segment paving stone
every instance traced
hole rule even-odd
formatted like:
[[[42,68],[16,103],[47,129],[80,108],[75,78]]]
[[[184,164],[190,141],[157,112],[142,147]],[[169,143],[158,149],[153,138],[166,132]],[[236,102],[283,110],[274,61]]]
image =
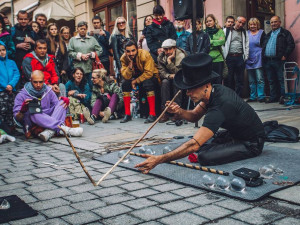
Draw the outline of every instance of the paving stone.
[[[146,179],[146,178],[141,176],[135,175],[136,176],[132,176],[122,177],[121,180],[124,180],[128,182],[136,182],[141,181]]]
[[[230,218],[225,218],[223,219],[219,219],[221,220],[210,222],[212,223],[206,223],[206,225],[248,225],[248,223],[243,223],[245,222],[240,221]]]
[[[170,211],[178,213],[179,212],[185,211],[189,209],[191,209],[197,207],[197,205],[192,203],[181,200],[177,200],[179,201],[176,201],[160,205],[160,207]]]
[[[81,178],[77,179],[79,178],[71,180],[70,180],[58,182],[55,184],[61,187],[67,187],[74,186],[88,182],[91,182],[86,180],[88,179]]]
[[[300,224],[300,219],[298,219],[290,217],[287,217],[281,220],[276,221],[273,223],[271,224],[274,225],[293,225]]]
[[[102,188],[98,190],[92,191],[90,192],[100,197],[104,197],[118,194],[125,192],[125,190],[115,186],[114,187]]]
[[[49,184],[53,182],[51,179],[47,178],[42,178],[44,179],[39,179],[28,181],[23,182],[27,184],[30,186],[40,185],[45,184]]]
[[[22,198],[23,201],[28,204],[31,203],[38,201],[36,198],[29,194],[30,195],[23,195]]]
[[[236,214],[232,216],[233,218],[252,224],[263,224],[272,222],[277,220],[283,217],[283,215],[269,210],[258,207],[256,208],[250,209]]]
[[[53,198],[55,199],[51,199],[44,201],[39,201],[32,204],[31,203],[31,207],[37,210],[44,210],[48,209],[65,205],[69,205],[70,204],[69,201],[67,201],[61,198]]]
[[[95,222],[101,218],[95,214],[91,212],[85,211],[86,212],[82,212],[66,216],[62,217],[62,219],[69,223],[73,225],[86,224],[90,223],[95,221]]]
[[[115,216],[126,213],[132,211],[129,207],[123,205],[117,204],[113,205],[111,205],[96,209],[92,210],[94,212],[104,218],[114,217]]]
[[[161,192],[168,192],[174,190],[179,189],[184,187],[185,186],[174,183],[165,183],[167,184],[156,185],[158,186],[153,186],[152,188]]]
[[[271,194],[272,197],[286,201],[292,202],[298,204],[300,204],[300,194],[299,196],[300,190],[300,186],[298,185],[296,185],[277,192]]]
[[[3,185],[0,186],[0,190],[1,192],[4,191],[12,190],[26,187],[28,185],[26,185],[22,183],[15,183],[11,184],[7,184]]]
[[[140,225],[161,225],[162,223],[155,221],[150,221],[148,222],[138,224]]]
[[[204,205],[219,201],[223,200],[224,198],[221,197],[216,195],[208,194],[204,194],[200,195],[184,199],[187,201],[198,204],[199,205]]]
[[[144,188],[146,189],[143,189],[135,191],[129,192],[129,194],[130,194],[137,197],[143,197],[151,195],[155,195],[155,194],[159,193],[159,192],[149,188]]]
[[[108,180],[104,180],[101,184],[100,186],[105,187],[120,186],[122,184],[126,183],[125,181],[118,179],[112,179]]]
[[[134,171],[130,170],[126,170],[122,171],[114,172],[114,175],[121,177],[125,177],[135,175],[139,174],[138,173]]]
[[[144,198],[140,198],[133,200],[124,202],[121,204],[128,206],[132,208],[137,209],[143,208],[155,205],[157,204],[157,202],[149,200],[150,199]]]
[[[218,218],[226,216],[233,213],[233,211],[217,206],[213,205],[205,205],[207,206],[197,207],[197,208],[190,211],[196,214],[209,219],[212,220],[218,219]]]
[[[110,225],[122,225],[126,224],[127,225],[139,224],[143,221],[139,219],[129,215],[121,215],[113,218],[105,219],[101,221],[103,224]]]
[[[59,217],[67,215],[78,212],[79,211],[69,206],[61,206],[59,207],[58,207],[42,211],[42,213],[48,217],[49,218]]]
[[[97,198],[99,197],[90,193],[86,192],[87,193],[81,193],[73,195],[71,195],[63,197],[65,199],[73,203],[85,201]]]
[[[41,221],[37,223],[33,224],[36,225],[68,225],[68,223],[58,218],[54,218],[56,219],[48,219],[45,221]]]
[[[28,191],[36,193],[43,191],[57,189],[58,187],[52,184],[51,184],[47,183],[49,184],[45,184],[34,186],[30,186],[26,188]]]
[[[55,170],[51,167],[45,167],[43,168],[38,168],[31,171],[33,174],[36,174],[48,172],[52,172]]]
[[[122,193],[114,195],[110,196],[104,197],[101,199],[109,204],[113,204],[122,202],[134,199],[135,197],[132,196],[127,194],[128,193]]]
[[[40,192],[38,193],[34,193],[34,196],[41,200],[45,200],[49,199],[62,197],[64,196],[73,194],[73,192],[65,188],[58,188],[53,190]]]
[[[250,204],[247,204],[243,202],[237,200],[229,199],[225,199],[227,200],[217,202],[213,204],[232,210],[235,211],[242,211],[246,209],[248,209],[254,207]]]
[[[200,195],[204,193],[206,193],[206,192],[201,190],[189,187],[184,187],[186,188],[183,188],[176,190],[171,191],[171,193],[173,193],[179,195],[183,197],[188,197],[196,195]]]
[[[130,183],[119,186],[127,190],[131,191],[140,189],[148,187],[148,185],[138,182],[132,182],[134,183]]]
[[[52,180],[57,181],[62,181],[71,180],[75,178],[73,175],[69,174],[63,174],[65,175],[54,176],[56,177],[51,177]]]
[[[70,172],[63,170],[55,170],[57,171],[49,172],[48,172],[36,174],[34,175],[37,176],[39,178],[46,178],[55,177],[60,175],[64,175]]]
[[[165,217],[170,214],[169,212],[165,210],[155,206],[151,206],[153,207],[149,207],[142,209],[136,210],[130,213],[131,214],[146,221],[159,219],[160,218]]]
[[[81,211],[86,211],[97,208],[101,207],[106,206],[106,204],[103,199],[94,199],[96,200],[92,200],[84,201],[72,204],[71,206]]]
[[[13,183],[17,183],[25,181],[37,179],[33,176],[29,175],[26,176],[23,176],[15,177],[4,179],[5,182],[9,184]]]
[[[142,181],[144,183],[148,185],[154,186],[157,185],[163,184],[169,182],[166,180],[158,178],[153,178],[155,179],[150,179]]]
[[[163,218],[158,221],[160,221],[165,224],[180,225],[196,225],[201,224],[208,221],[207,220],[207,219],[201,217],[190,213],[188,212],[184,212],[180,213],[166,217]]]
[[[8,173],[2,174],[5,178],[10,179],[8,178],[19,177],[33,174],[30,172],[32,171],[28,171],[24,170],[26,171],[21,171]]]
[[[98,187],[93,186],[91,183],[87,183],[89,184],[86,184],[74,186],[69,187],[69,189],[75,192],[79,193],[86,192],[90,191],[97,190]]]
[[[176,200],[180,198],[181,198],[183,197],[170,193],[166,192],[168,193],[163,193],[147,197],[150,199],[158,202],[163,203],[170,201]]]
[[[10,221],[10,224],[13,225],[31,225],[35,223],[38,223],[42,221],[45,221],[46,219],[45,217],[41,215],[37,215],[37,216],[27,218],[19,220],[14,221]]]
[[[20,197],[24,195],[26,195],[30,194],[27,190],[23,189],[13,189],[15,190],[11,190],[0,192],[0,196],[16,195],[18,195]]]

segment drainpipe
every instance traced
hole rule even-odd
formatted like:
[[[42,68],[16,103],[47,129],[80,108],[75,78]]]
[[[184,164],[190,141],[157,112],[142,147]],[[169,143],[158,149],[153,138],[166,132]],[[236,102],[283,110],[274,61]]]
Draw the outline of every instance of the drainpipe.
[[[13,0],[11,0],[11,22],[13,27],[15,25],[14,18],[14,7]]]

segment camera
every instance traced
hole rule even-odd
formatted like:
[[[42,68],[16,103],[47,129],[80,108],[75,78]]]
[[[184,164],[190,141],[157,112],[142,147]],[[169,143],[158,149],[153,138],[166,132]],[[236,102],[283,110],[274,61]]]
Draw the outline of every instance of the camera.
[[[37,114],[42,113],[41,102],[40,100],[36,99],[32,99],[32,101],[30,101],[28,105],[30,115],[31,114]]]

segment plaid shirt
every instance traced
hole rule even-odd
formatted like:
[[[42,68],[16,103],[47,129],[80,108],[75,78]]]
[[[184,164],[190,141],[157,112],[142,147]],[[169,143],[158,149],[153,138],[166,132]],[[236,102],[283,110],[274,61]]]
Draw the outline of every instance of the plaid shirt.
[[[281,28],[276,29],[278,30],[272,31],[272,32],[269,40],[266,46],[265,55],[265,56],[270,57],[275,57],[276,55],[276,43],[277,37],[281,29]]]

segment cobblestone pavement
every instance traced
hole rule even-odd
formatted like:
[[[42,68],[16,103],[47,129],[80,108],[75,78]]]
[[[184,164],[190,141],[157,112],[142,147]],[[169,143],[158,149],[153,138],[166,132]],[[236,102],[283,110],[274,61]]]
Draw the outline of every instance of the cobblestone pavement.
[[[17,195],[39,213],[38,216],[6,223],[14,225],[37,224],[114,224],[145,224],[149,225],[160,224],[220,224],[224,225],[247,224],[300,224],[300,204],[290,202],[271,197],[252,203],[237,200],[180,184],[163,179],[118,167],[102,182],[100,187],[94,187],[87,178],[77,161],[70,147],[64,138],[54,138],[49,143],[44,143],[36,139],[27,140],[18,137],[16,142],[0,145],[0,196]],[[116,121],[111,121],[107,124],[98,123],[94,126],[83,125],[84,129],[84,136],[78,139],[72,138],[82,160],[93,178],[97,180],[110,169],[111,165],[95,161],[92,157],[107,153],[105,146],[110,143],[135,139],[141,136],[150,125],[144,124],[142,119],[137,119],[124,125]],[[288,111],[270,111],[258,112],[263,121],[274,119],[280,122],[300,128],[300,109]],[[192,135],[196,129],[190,123],[179,127],[157,124],[148,136],[156,135],[161,138],[172,137],[176,135]],[[267,109],[280,106],[276,104],[265,105],[254,103],[253,107],[257,109]],[[300,144],[273,144],[269,145],[286,146],[300,150]],[[299,199],[299,185],[295,191],[290,191],[289,195]]]

